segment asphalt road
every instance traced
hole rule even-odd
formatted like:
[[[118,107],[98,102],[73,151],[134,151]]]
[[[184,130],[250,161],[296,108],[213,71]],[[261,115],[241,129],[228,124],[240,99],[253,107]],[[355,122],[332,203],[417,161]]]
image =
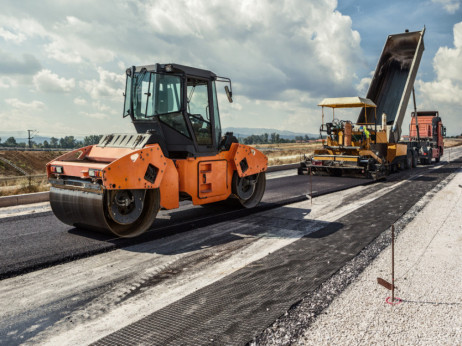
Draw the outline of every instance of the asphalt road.
[[[261,203],[256,209],[237,209],[226,204],[221,204],[210,206],[194,206],[188,202],[182,202],[179,209],[167,211],[161,211],[150,230],[141,236],[134,239],[125,239],[115,238],[104,234],[94,233],[72,227],[60,222],[51,211],[20,216],[0,219],[0,278],[10,277],[52,265],[62,263],[127,246],[161,238],[170,235],[228,220],[234,219],[280,206],[306,199],[311,190],[309,176],[296,176],[296,169],[285,171],[268,173],[266,191]],[[312,191],[315,196],[372,182],[370,180],[350,178],[320,177],[312,177]]]
[[[170,236],[159,239],[158,231],[150,230],[151,240],[117,250],[0,281],[0,334],[0,343],[13,344],[22,342],[56,344],[87,344],[95,341],[100,345],[145,343],[162,345],[173,344],[245,344],[341,268],[369,243],[420,201],[427,192],[437,187],[450,175],[460,169],[462,161],[448,165],[426,166],[392,175],[387,180],[316,198],[312,206],[306,200],[270,210],[278,193],[282,202],[292,198],[295,190],[302,199],[310,177],[278,176],[268,181],[268,200],[257,210],[243,217],[224,210],[183,206],[185,215],[204,212],[219,216],[219,223],[214,216],[205,227],[195,220],[196,229],[184,231],[184,224],[176,223]],[[347,178],[313,178],[313,190],[346,187]],[[61,233],[94,240],[66,227]],[[356,184],[366,182],[354,178]],[[100,239],[102,243],[111,241]]]
[[[316,288],[352,259],[366,246],[398,220],[428,192],[435,188],[449,175],[460,169],[462,162],[458,161],[446,167],[435,170],[425,168],[420,171],[407,172],[401,175],[402,183],[395,183],[395,188],[331,222],[327,222],[298,240],[282,248],[210,285],[202,288],[98,341],[95,345],[129,345],[139,342],[146,342],[156,345],[200,345],[245,344],[252,340],[258,331],[272,323],[298,301]],[[256,215],[244,221],[248,229],[270,229],[274,227],[294,231],[313,227],[313,221],[300,218],[298,214],[303,210],[286,210],[283,222]],[[362,198],[373,197],[380,192],[374,188],[366,188]],[[378,184],[382,190],[387,184]],[[356,202],[349,197],[351,205]]]

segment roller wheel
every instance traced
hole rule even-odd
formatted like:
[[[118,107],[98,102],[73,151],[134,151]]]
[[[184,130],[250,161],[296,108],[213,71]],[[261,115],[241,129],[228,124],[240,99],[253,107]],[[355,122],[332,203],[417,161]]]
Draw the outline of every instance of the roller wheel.
[[[62,222],[76,227],[115,235],[119,237],[134,237],[139,235],[146,231],[153,223],[160,207],[160,194],[158,189],[152,190],[106,190],[101,194],[76,190],[59,189],[52,187],[50,190],[50,202],[53,212]]]
[[[106,221],[110,228],[111,232],[120,237],[135,237],[145,232],[153,223],[160,208],[160,194],[158,189],[153,190],[118,190],[106,191],[105,195],[105,211]]]
[[[237,198],[242,206],[246,208],[252,208],[256,206],[261,200],[265,191],[266,183],[266,179],[265,172],[249,176],[244,177],[240,178],[236,171],[233,176],[232,185],[232,190],[234,194]]]

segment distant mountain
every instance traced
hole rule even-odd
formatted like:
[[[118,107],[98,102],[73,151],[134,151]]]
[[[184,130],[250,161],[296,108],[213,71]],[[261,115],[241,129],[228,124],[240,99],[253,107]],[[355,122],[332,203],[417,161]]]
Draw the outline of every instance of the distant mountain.
[[[273,129],[265,128],[243,128],[227,127],[222,129],[222,133],[231,132],[237,137],[247,137],[253,135],[261,135],[265,133],[271,134],[272,133],[278,133],[281,138],[294,140],[296,136],[303,136],[307,135],[311,138],[318,138],[320,134],[304,133],[300,133],[284,130]]]

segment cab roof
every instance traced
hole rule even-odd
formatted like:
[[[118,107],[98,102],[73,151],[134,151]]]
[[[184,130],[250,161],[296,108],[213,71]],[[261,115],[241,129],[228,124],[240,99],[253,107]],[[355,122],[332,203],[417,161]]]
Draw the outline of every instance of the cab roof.
[[[158,64],[136,66],[135,72],[140,72],[144,68],[149,72],[162,72],[166,73],[166,67],[169,66],[171,67],[171,73],[178,73],[190,76],[214,80],[217,78],[217,75],[211,71],[183,65],[172,63],[164,64],[160,64],[156,63]]]
[[[327,98],[323,99],[321,103],[318,104],[318,106],[334,108],[344,108],[367,107],[377,107],[374,102],[369,99],[359,97],[351,97],[331,98]]]

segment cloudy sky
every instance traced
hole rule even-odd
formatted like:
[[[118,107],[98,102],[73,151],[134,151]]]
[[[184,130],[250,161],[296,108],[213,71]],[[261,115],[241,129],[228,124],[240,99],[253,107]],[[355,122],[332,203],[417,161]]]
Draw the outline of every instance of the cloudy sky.
[[[0,132],[16,135],[28,129],[38,130],[40,135],[61,136],[133,131],[128,119],[122,119],[124,70],[131,65],[173,62],[208,69],[233,80],[234,104],[228,104],[220,87],[220,108],[223,126],[272,128],[297,132],[317,133],[320,123],[320,110],[316,105],[325,97],[365,95],[387,35],[407,30],[416,31],[426,26],[425,50],[416,83],[418,109],[439,109],[450,135],[462,134],[462,0],[378,1],[354,0],[242,0],[232,1],[210,0],[99,0],[40,0],[2,0],[0,20]],[[405,129],[409,121],[409,113],[405,120]]]

